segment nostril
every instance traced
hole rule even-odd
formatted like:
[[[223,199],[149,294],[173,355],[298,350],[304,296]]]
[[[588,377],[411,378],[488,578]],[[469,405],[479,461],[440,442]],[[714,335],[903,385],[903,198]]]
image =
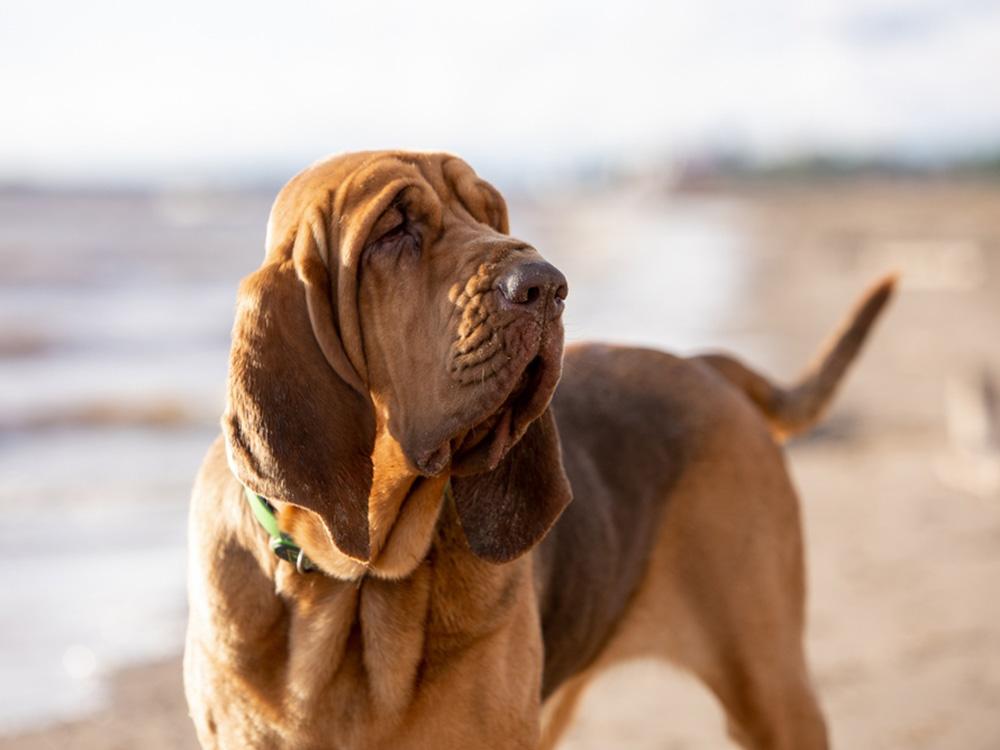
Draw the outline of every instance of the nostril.
[[[540,288],[536,286],[528,288],[526,293],[524,303],[530,305],[537,301],[541,294]]]

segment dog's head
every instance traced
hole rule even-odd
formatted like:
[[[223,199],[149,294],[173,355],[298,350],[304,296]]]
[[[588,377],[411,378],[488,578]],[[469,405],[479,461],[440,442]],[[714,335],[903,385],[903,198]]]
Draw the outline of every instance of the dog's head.
[[[340,553],[366,563],[372,554],[369,500],[376,442],[394,444],[400,471],[421,478],[451,476],[457,511],[471,549],[486,559],[505,562],[524,552],[541,538],[570,498],[553,419],[547,408],[560,375],[563,337],[561,314],[567,289],[564,277],[531,247],[509,236],[506,206],[500,194],[455,156],[391,153],[354,154],[325,161],[302,172],[281,191],[270,215],[265,264],[242,283],[233,335],[227,409],[223,421],[231,467],[243,483],[261,495],[317,513]]]

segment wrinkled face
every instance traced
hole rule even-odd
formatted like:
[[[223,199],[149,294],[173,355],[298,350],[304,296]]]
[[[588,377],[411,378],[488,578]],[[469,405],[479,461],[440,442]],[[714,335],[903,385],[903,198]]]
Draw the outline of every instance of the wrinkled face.
[[[454,474],[468,474],[494,468],[548,404],[560,376],[563,339],[561,316],[567,292],[566,279],[531,247],[500,232],[472,214],[445,186],[423,186],[403,188],[373,225],[358,262],[358,304],[368,383],[380,422],[386,426],[418,473],[435,476],[449,467]]]

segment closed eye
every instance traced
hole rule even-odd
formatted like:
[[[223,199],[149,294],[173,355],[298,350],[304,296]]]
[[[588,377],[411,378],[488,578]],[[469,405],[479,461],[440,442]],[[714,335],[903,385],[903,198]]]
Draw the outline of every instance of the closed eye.
[[[396,225],[382,234],[376,242],[381,242],[396,236],[406,233],[408,229],[409,222],[404,212],[399,211],[400,217],[396,221]]]
[[[401,202],[397,202],[384,213],[375,224],[370,236],[376,238],[368,243],[365,252],[378,254],[397,253],[405,251],[419,251],[421,243],[419,227],[409,218],[404,207]]]

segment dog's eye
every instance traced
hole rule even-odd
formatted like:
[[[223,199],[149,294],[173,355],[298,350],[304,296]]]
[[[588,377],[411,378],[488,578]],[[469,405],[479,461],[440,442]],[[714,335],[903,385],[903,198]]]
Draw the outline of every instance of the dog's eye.
[[[368,244],[374,244],[395,232],[397,232],[404,228],[407,221],[405,211],[398,206],[394,206],[383,213],[374,226],[370,236],[372,241]]]
[[[419,229],[406,213],[405,207],[400,204],[396,204],[386,211],[376,223],[370,235],[371,239],[368,244],[367,249],[368,253],[397,253],[405,251],[419,251],[420,245],[420,236]]]

